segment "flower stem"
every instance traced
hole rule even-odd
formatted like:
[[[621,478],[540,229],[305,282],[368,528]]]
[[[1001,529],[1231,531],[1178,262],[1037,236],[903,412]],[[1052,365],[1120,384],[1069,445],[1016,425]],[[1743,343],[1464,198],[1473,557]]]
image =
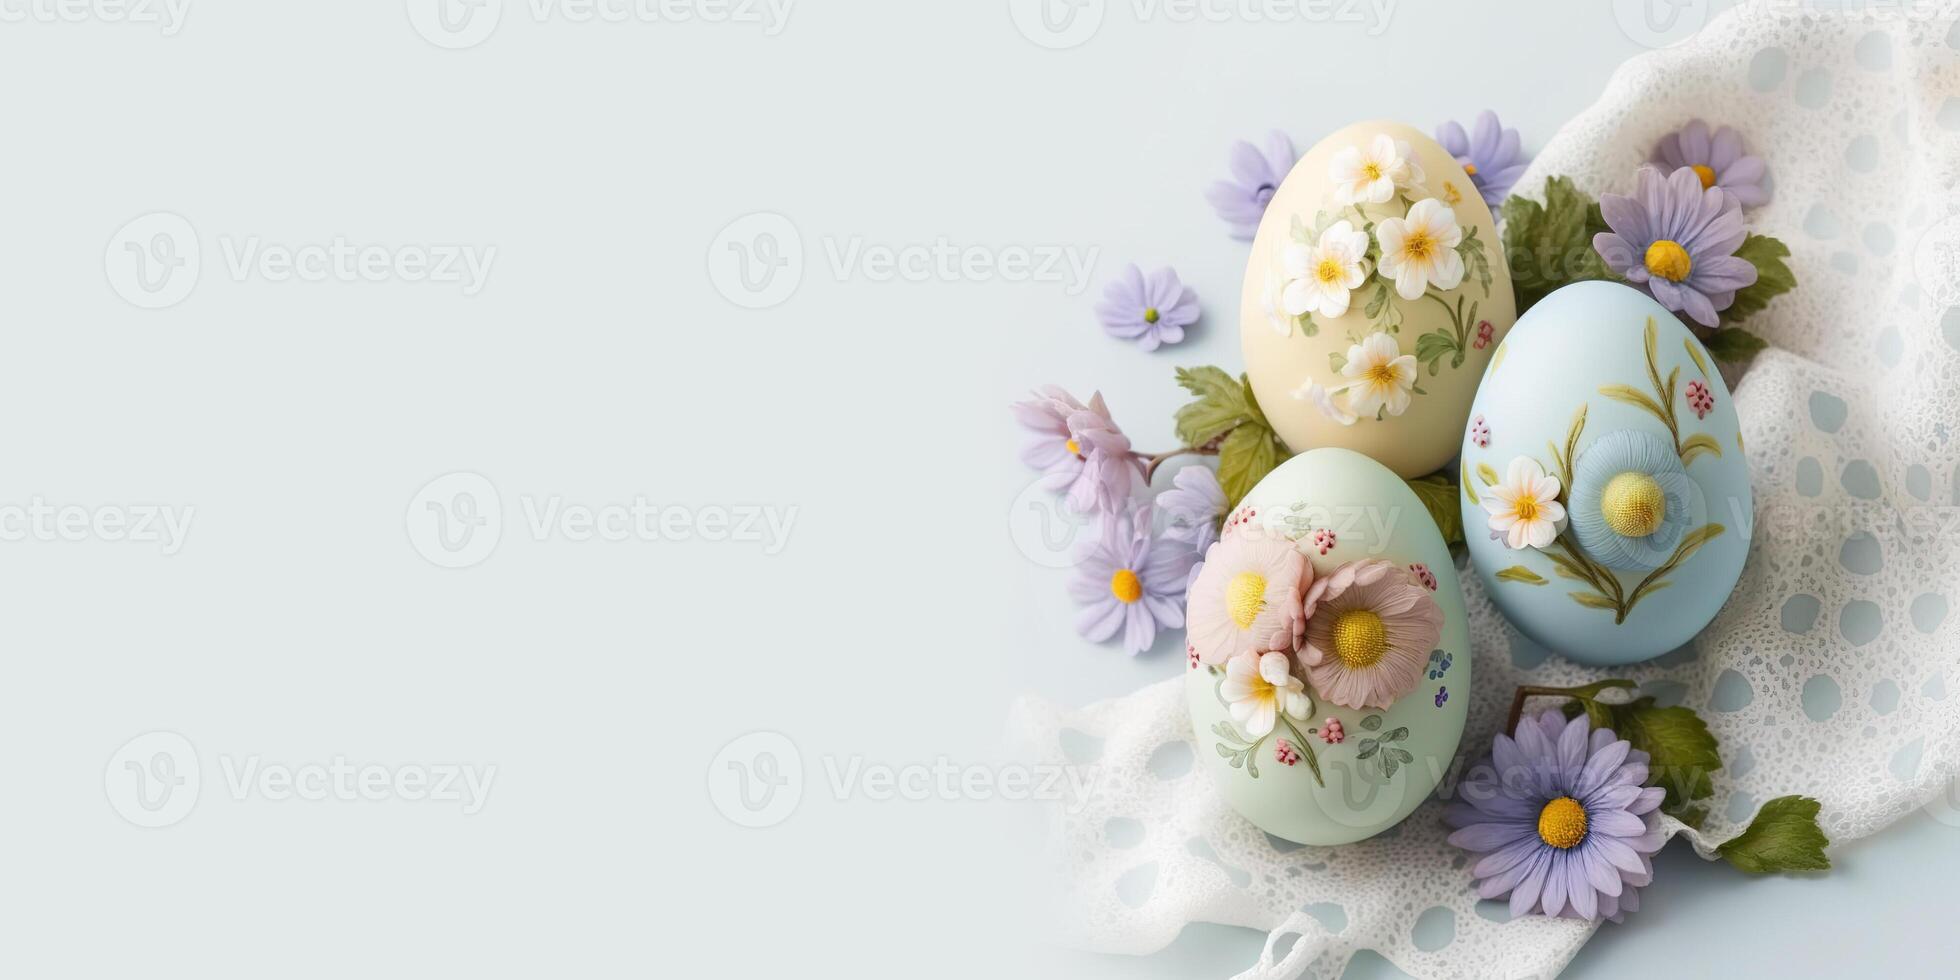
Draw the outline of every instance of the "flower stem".
[[[1279,718],[1293,735],[1318,785],[1325,787],[1324,780],[1314,751],[1307,739],[1287,716],[1281,711]]]
[[[1141,453],[1132,454],[1145,463],[1145,478],[1147,483],[1153,478],[1158,466],[1169,459],[1184,455],[1219,455],[1219,449],[1215,446],[1185,447],[1153,455]]]
[[[1517,688],[1504,731],[1506,735],[1516,733],[1527,699],[1531,697],[1564,697],[1584,701],[1594,700],[1603,691],[1609,689],[1635,689],[1634,681],[1619,679],[1609,679],[1577,687],[1561,688],[1534,686],[1521,686]]]

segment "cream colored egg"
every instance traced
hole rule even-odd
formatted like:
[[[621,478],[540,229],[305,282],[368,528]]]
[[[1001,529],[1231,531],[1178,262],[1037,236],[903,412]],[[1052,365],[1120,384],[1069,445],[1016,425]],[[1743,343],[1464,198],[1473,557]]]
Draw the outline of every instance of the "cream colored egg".
[[[1269,203],[1252,247],[1242,295],[1242,342],[1248,377],[1265,416],[1293,452],[1332,445],[1362,452],[1407,478],[1440,469],[1454,454],[1485,364],[1516,318],[1512,288],[1492,216],[1463,167],[1431,138],[1406,125],[1376,120],[1345,127],[1318,143],[1296,164]]]

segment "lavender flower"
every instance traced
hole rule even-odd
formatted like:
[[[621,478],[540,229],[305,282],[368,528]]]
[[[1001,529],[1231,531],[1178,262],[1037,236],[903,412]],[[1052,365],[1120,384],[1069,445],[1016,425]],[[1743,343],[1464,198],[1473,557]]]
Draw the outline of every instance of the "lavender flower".
[[[1652,856],[1663,844],[1657,812],[1665,790],[1647,786],[1649,757],[1607,729],[1592,729],[1583,713],[1567,722],[1557,710],[1521,720],[1515,738],[1496,735],[1491,755],[1471,768],[1460,785],[1461,800],[1446,810],[1445,820],[1456,829],[1449,841],[1479,856],[1472,872],[1480,898],[1493,899],[1508,894],[1513,917],[1533,912],[1591,920],[1603,917],[1617,921],[1638,907],[1637,889],[1652,882]]]
[[[1023,449],[1022,461],[1045,472],[1040,484],[1047,489],[1067,492],[1068,506],[1080,513],[1112,508],[1128,498],[1143,470],[1142,463],[1130,449],[1130,443],[1109,414],[1100,392],[1095,393],[1086,406],[1058,386],[1044,386],[1033,393],[1035,397],[1009,406],[1018,421],[1036,434],[1036,439]]]
[[[1245,141],[1235,143],[1228,158],[1233,180],[1216,181],[1204,193],[1221,218],[1233,226],[1232,237],[1248,241],[1254,237],[1266,207],[1298,157],[1290,140],[1284,133],[1276,130],[1268,134],[1264,151]]]
[[[1602,193],[1600,203],[1604,219],[1613,231],[1595,234],[1592,245],[1613,271],[1649,292],[1669,311],[1683,312],[1703,326],[1718,326],[1718,313],[1732,304],[1736,290],[1755,283],[1758,271],[1751,263],[1733,254],[1746,237],[1739,205],[1729,191],[1702,187],[1694,171],[1683,167],[1666,176],[1653,167],[1642,167],[1636,175],[1636,191],[1633,197]]]
[[[1766,185],[1767,169],[1762,157],[1746,154],[1740,133],[1725,125],[1711,135],[1707,123],[1696,118],[1679,131],[1665,136],[1655,148],[1652,160],[1670,172],[1685,167],[1694,172],[1703,188],[1719,187],[1734,197],[1741,206],[1751,207],[1768,203],[1772,194]]]
[[[1154,350],[1161,344],[1176,344],[1184,339],[1184,329],[1199,318],[1199,306],[1195,293],[1183,285],[1173,269],[1166,267],[1145,276],[1135,264],[1129,264],[1117,279],[1106,285],[1103,302],[1097,305],[1096,311],[1106,331],[1118,339],[1134,340],[1145,352]]]
[[[1152,536],[1150,508],[1144,504],[1105,512],[1098,541],[1083,554],[1069,587],[1070,596],[1083,606],[1075,621],[1079,634],[1094,642],[1104,642],[1121,631],[1123,646],[1133,655],[1152,647],[1158,629],[1177,629],[1184,625],[1183,599],[1189,570],[1199,557],[1185,542]]]
[[[1527,167],[1528,160],[1522,156],[1520,136],[1516,129],[1502,128],[1496,115],[1488,109],[1478,115],[1468,134],[1462,125],[1454,121],[1442,123],[1436,130],[1436,141],[1463,166],[1486,204],[1494,208],[1503,200]]]
[[[1157,507],[1169,517],[1165,536],[1192,544],[1200,555],[1217,537],[1218,522],[1226,510],[1226,497],[1213,471],[1205,465],[1188,465],[1178,470],[1173,477],[1173,488],[1163,491],[1156,499]]]

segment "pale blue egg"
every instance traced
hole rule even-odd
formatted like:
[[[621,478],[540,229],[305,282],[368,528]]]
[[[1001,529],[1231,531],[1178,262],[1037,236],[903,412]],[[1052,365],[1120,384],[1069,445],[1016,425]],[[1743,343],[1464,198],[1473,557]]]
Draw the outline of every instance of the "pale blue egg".
[[[1619,283],[1585,282],[1558,289],[1527,311],[1493,357],[1476,395],[1461,454],[1461,503],[1471,559],[1500,613],[1535,642],[1581,663],[1605,666],[1643,661],[1680,647],[1713,620],[1735,587],[1748,552],[1754,510],[1738,417],[1714,361],[1687,327],[1645,293]],[[1526,488],[1534,471],[1551,478]],[[1556,480],[1557,498],[1542,496]]]

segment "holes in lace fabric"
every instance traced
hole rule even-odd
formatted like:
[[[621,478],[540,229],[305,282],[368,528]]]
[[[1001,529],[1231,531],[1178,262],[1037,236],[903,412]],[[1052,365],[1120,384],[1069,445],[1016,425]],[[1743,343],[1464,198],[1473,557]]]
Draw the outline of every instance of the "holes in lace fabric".
[[[1157,864],[1153,862],[1133,868],[1122,875],[1115,881],[1114,888],[1119,901],[1132,908],[1140,908],[1148,901],[1155,887],[1158,869]]]
[[[1806,633],[1813,627],[1821,611],[1821,602],[1816,596],[1799,594],[1792,596],[1785,601],[1780,612],[1780,624],[1785,631],[1797,634]]]
[[[1859,66],[1869,71],[1888,71],[1892,64],[1892,49],[1889,35],[1882,31],[1872,31],[1859,39],[1855,46],[1854,57]]]
[[[1901,694],[1898,684],[1889,678],[1879,681],[1873,688],[1870,698],[1870,706],[1875,713],[1881,715],[1889,714],[1897,708]]]
[[[1869,461],[1858,459],[1847,464],[1841,476],[1841,482],[1845,491],[1854,497],[1868,500],[1877,499],[1880,495],[1880,483],[1875,469]]]
[[[1805,457],[1799,461],[1795,469],[1795,488],[1800,495],[1807,497],[1816,497],[1822,492],[1822,466],[1814,457]]]
[[[1147,768],[1158,778],[1168,780],[1178,779],[1189,773],[1193,767],[1194,757],[1190,743],[1181,739],[1165,743],[1153,752],[1147,762]]]
[[[1809,414],[1814,425],[1822,432],[1834,434],[1840,429],[1846,420],[1848,409],[1846,403],[1840,398],[1824,391],[1813,391],[1809,397],[1808,402]]]
[[[1417,919],[1412,931],[1412,941],[1418,949],[1427,952],[1434,952],[1448,945],[1455,937],[1455,913],[1443,906],[1434,906],[1424,911]]]
[[[1797,78],[1794,90],[1794,99],[1798,105],[1811,109],[1820,109],[1829,101],[1832,85],[1832,79],[1829,71],[1820,67],[1813,67],[1802,72]]]
[[[1710,698],[1710,707],[1714,710],[1724,712],[1732,712],[1740,710],[1750,704],[1755,696],[1753,690],[1747,679],[1733,669],[1726,669],[1719,675]]]
[[[1922,502],[1930,500],[1932,487],[1930,471],[1923,465],[1915,463],[1908,467],[1906,478],[1906,488],[1911,495]]]
[[[1750,86],[1760,92],[1768,92],[1778,87],[1784,78],[1787,68],[1787,53],[1779,47],[1770,47],[1759,51],[1752,59],[1747,73]]]
[[[1145,829],[1142,823],[1134,819],[1123,817],[1112,817],[1104,825],[1104,839],[1112,847],[1123,849],[1131,848],[1141,843],[1145,836]]]
[[[1848,537],[1841,546],[1839,560],[1843,567],[1854,574],[1871,575],[1877,574],[1883,568],[1883,556],[1877,538],[1868,531],[1859,531]]]
[[[1882,613],[1875,603],[1864,600],[1853,600],[1845,605],[1839,616],[1839,630],[1843,638],[1855,646],[1862,646],[1877,638],[1882,628]]]
[[[1948,611],[1948,603],[1943,595],[1932,593],[1926,593],[1913,598],[1909,611],[1910,619],[1916,629],[1923,633],[1932,634],[1943,623]]]
[[[1212,863],[1225,873],[1234,886],[1243,889],[1251,884],[1251,875],[1248,871],[1228,865],[1221,859],[1208,841],[1200,836],[1187,839],[1186,850],[1194,856]]]
[[[1811,677],[1804,683],[1801,693],[1801,704],[1806,715],[1814,722],[1823,722],[1832,717],[1842,705],[1842,691],[1837,682],[1828,675],[1819,674]]]

